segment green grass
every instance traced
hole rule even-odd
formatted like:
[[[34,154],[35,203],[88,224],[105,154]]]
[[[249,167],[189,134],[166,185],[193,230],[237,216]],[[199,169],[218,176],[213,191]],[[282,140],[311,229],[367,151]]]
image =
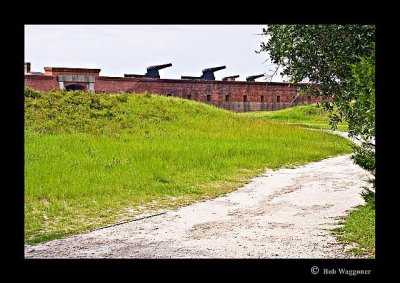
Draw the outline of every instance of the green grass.
[[[341,137],[281,123],[272,123],[266,119],[241,115],[204,104],[182,99],[145,94],[136,95],[118,94],[90,94],[78,92],[60,92],[42,93],[26,89],[25,94],[25,242],[32,244],[83,232],[128,219],[146,210],[181,206],[197,200],[214,197],[233,190],[267,168],[289,167],[323,159],[327,157],[351,152],[350,142]]]
[[[349,247],[347,251],[353,255],[371,258],[375,258],[375,207],[374,202],[368,202],[366,205],[360,206],[351,212],[342,223],[342,226],[334,230],[334,233],[338,239],[345,247]]]
[[[250,117],[254,117],[266,119],[273,121],[283,122],[289,124],[296,125],[308,128],[321,129],[330,130],[329,119],[328,114],[323,108],[318,106],[314,104],[308,105],[302,105],[276,111],[269,111],[251,112],[241,113],[241,115]],[[347,123],[343,122],[337,126],[337,131],[347,131]]]

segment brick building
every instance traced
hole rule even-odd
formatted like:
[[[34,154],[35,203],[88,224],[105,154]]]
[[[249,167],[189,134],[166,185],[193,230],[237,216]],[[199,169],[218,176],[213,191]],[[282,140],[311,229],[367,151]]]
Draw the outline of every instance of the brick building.
[[[300,95],[298,92],[301,84],[294,84],[275,82],[236,81],[228,79],[220,81],[212,80],[180,79],[165,79],[141,77],[114,77],[100,76],[100,69],[75,68],[53,67],[45,67],[45,73],[31,72],[29,63],[25,63],[25,69],[24,82],[26,87],[42,91],[47,92],[53,89],[82,90],[94,93],[116,93],[120,92],[139,93],[147,92],[161,95],[179,97],[185,99],[189,99],[214,105],[218,107],[230,110],[237,111],[277,110],[308,102],[313,103],[318,101],[318,98],[305,95]]]

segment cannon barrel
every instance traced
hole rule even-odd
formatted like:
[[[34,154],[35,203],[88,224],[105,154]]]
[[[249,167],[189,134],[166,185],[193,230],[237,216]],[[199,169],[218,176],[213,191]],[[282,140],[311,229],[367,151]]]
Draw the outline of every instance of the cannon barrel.
[[[235,76],[231,76],[223,77],[222,80],[223,81],[233,80],[234,82],[234,78],[235,79],[239,77],[239,75],[233,75]]]
[[[221,66],[219,67],[215,67],[204,69],[202,70],[203,74],[207,72],[215,72],[226,68],[226,66]]]
[[[201,77],[202,79],[207,80],[215,80],[214,72],[221,70],[226,68],[226,66],[219,66],[221,67],[216,67],[204,69],[202,70],[203,74]]]
[[[159,65],[149,66],[147,69],[147,71],[154,70],[152,69],[157,70],[163,69],[169,67],[170,67],[173,65],[170,63],[166,64]]]
[[[169,67],[173,66],[172,65],[171,63],[167,63],[169,64],[157,65],[151,66],[147,68],[147,72],[144,76],[144,77],[153,78],[160,78],[159,70],[162,69]]]
[[[203,72],[202,76],[198,77],[185,76],[181,76],[181,79],[186,79],[203,80],[215,80],[214,72],[220,70],[224,69],[227,67],[225,66],[219,66],[221,67],[216,67],[204,69],[201,71]]]
[[[264,76],[264,74],[259,74],[261,75],[255,75],[246,77],[246,81],[255,81],[255,79],[259,78]]]
[[[170,67],[173,65],[170,63],[166,64],[160,65],[149,66],[145,75],[129,74],[124,74],[124,77],[131,77],[144,78],[142,77],[149,78],[160,78],[159,70],[162,69],[169,67]]]

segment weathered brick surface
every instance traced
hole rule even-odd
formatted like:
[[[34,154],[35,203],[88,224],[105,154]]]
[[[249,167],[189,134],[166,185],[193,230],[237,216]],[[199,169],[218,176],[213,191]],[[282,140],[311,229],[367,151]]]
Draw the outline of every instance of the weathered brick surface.
[[[101,70],[102,69],[95,69],[77,68],[73,68],[53,67],[44,67],[46,76],[68,75],[77,75],[94,76],[98,77]]]
[[[210,81],[188,80],[139,78],[109,77],[97,76],[94,88],[96,93],[116,93],[120,92],[139,93],[147,92],[161,95],[178,97],[203,102],[234,111],[276,110],[285,108],[306,102],[316,102],[319,100],[314,97],[302,96],[295,98],[300,84],[253,82],[231,81]],[[53,76],[25,76],[25,85],[32,88],[44,91],[48,91],[54,88],[58,88],[56,77],[59,72],[53,72]],[[88,72],[83,71],[72,74],[79,74],[88,75]],[[87,89],[87,83],[75,83],[83,86]],[[67,82],[65,85],[75,84],[72,82]]]
[[[47,76],[25,75],[24,81],[25,85],[26,86],[31,88],[34,89],[46,92],[50,91],[53,89],[58,89],[58,83],[55,77],[49,76],[48,76]]]
[[[284,83],[249,82],[231,81],[205,81],[183,80],[155,79],[139,78],[122,78],[98,77],[95,88],[96,92],[122,92],[141,93],[145,91],[156,94],[178,97],[203,102],[234,111],[274,110],[286,108],[306,101],[313,102],[318,100],[314,97],[300,96],[295,99],[298,89],[301,85],[296,85]],[[244,101],[246,95],[248,101]]]

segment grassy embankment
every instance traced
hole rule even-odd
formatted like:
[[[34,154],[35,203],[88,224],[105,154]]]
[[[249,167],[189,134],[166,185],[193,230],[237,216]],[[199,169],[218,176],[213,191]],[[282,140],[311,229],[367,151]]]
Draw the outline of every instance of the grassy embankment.
[[[262,118],[271,121],[283,122],[289,124],[309,128],[328,130],[330,130],[328,113],[321,107],[317,107],[314,103],[309,105],[302,105],[298,106],[277,111],[269,111],[253,112],[241,113],[240,115],[251,117]],[[347,122],[343,122],[338,125],[336,131],[347,131]]]
[[[154,96],[146,94],[136,95],[89,94],[78,92],[54,92],[46,94],[26,89],[25,94],[25,241],[32,244],[82,232],[132,218],[143,211],[165,207],[176,207],[201,199],[210,198],[231,191],[267,168],[289,167],[345,153],[351,153],[350,142],[340,137],[281,123],[272,123],[265,119],[241,115],[196,102],[177,98]]]

